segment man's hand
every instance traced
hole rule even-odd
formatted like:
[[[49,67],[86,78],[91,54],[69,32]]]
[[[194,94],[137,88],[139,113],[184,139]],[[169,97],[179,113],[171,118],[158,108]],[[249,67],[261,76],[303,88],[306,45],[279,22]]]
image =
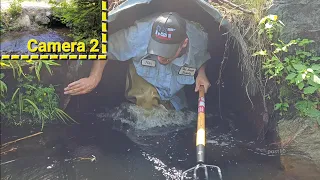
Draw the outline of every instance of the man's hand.
[[[99,60],[95,61],[94,60],[93,65],[90,74],[88,78],[83,78],[74,82],[70,83],[64,90],[64,94],[75,95],[79,95],[88,93],[92,91],[99,83],[102,77],[102,74],[105,66],[107,62],[106,60],[97,61]]]
[[[75,95],[79,95],[88,93],[92,91],[98,84],[100,80],[99,80],[96,78],[90,76],[87,78],[83,78],[74,82],[70,83],[64,90],[64,94]]]
[[[208,90],[211,85],[207,77],[205,72],[206,64],[203,64],[200,68],[198,72],[198,75],[196,79],[196,83],[195,92],[198,92],[201,85],[205,86],[204,87],[205,92],[206,94]]]
[[[204,87],[205,92],[206,94],[208,90],[211,85],[206,75],[204,74],[199,73],[196,79],[196,83],[195,92],[198,92],[201,85],[205,86]]]

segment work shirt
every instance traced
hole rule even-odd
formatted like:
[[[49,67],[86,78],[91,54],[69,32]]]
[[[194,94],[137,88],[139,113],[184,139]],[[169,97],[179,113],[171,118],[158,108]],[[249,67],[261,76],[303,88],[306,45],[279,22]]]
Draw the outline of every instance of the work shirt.
[[[187,104],[183,89],[184,85],[190,85],[195,83],[194,74],[194,70],[198,70],[207,60],[211,58],[207,48],[208,38],[206,33],[196,24],[187,20],[187,35],[189,40],[189,44],[186,53],[172,61],[170,64],[164,65],[159,63],[156,56],[147,53],[148,44],[151,37],[152,26],[154,21],[158,16],[160,14],[155,14],[137,21],[133,25],[128,28],[120,30],[108,36],[108,59],[120,60],[121,61],[132,60],[136,70],[137,74],[143,78],[157,89],[161,100],[169,100],[175,108],[176,110],[180,110],[185,107],[187,107]]]

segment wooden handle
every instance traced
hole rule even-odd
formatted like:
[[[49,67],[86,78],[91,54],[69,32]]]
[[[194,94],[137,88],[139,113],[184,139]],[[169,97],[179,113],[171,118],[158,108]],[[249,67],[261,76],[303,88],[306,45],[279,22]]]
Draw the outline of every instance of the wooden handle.
[[[202,163],[204,162],[205,144],[206,140],[205,133],[205,96],[204,87],[202,86],[200,86],[199,91],[198,108],[198,112],[197,131],[196,138],[197,156],[197,161],[198,163]]]

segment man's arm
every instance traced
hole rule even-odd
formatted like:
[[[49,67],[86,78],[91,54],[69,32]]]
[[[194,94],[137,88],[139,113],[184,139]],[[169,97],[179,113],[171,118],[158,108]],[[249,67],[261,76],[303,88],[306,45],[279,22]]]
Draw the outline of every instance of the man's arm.
[[[198,74],[202,74],[205,75],[206,65],[208,63],[205,63],[199,68],[198,73]]]
[[[92,91],[99,83],[101,79],[103,72],[104,69],[107,62],[107,60],[97,60],[93,62],[93,63],[89,77],[78,80],[69,84],[64,90],[65,91],[64,94],[75,95],[79,95],[88,93]]]
[[[127,29],[123,29],[113,34],[109,37],[108,48],[108,59],[124,61],[132,57],[134,53],[132,46],[127,40],[134,37],[135,33],[134,29],[136,29],[134,26]],[[102,77],[103,72],[106,64],[108,62],[105,60],[97,60],[93,62],[93,63],[89,77],[78,80],[69,84],[64,90],[65,90],[64,94],[75,95],[79,95],[88,93],[92,91],[99,83]]]
[[[151,18],[140,22],[138,20],[134,25],[128,28],[120,30],[116,32],[109,36],[108,45],[108,59],[113,60],[126,61],[144,52],[147,46],[148,42],[148,38],[144,37],[152,32],[150,28],[152,24]],[[107,62],[108,61],[102,60],[96,60],[93,64],[89,77],[80,79],[80,80],[70,83],[65,89],[65,94],[73,95],[77,95],[84,94],[90,92],[97,86],[101,79],[103,71]]]
[[[96,60],[98,61],[94,61],[91,70],[89,77],[91,77],[95,80],[99,82],[101,80],[102,74],[104,70],[105,66],[107,62],[107,60]]]

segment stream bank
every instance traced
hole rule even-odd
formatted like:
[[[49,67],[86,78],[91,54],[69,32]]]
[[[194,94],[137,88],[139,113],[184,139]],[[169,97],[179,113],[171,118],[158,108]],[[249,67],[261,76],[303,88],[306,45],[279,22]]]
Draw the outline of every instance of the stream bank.
[[[46,27],[59,26],[63,25],[53,16],[52,8],[51,10],[52,6],[47,0],[33,1],[24,1],[20,3],[16,0],[6,0],[1,2],[1,32],[12,31],[25,31],[23,30],[32,31],[37,31],[42,29]]]

